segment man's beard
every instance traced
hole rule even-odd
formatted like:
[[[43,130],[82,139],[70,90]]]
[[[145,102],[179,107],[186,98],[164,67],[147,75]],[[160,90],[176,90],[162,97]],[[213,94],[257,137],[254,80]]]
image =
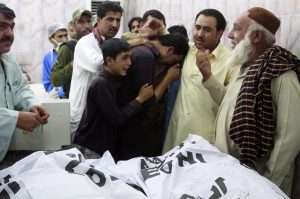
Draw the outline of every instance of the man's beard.
[[[250,61],[250,59],[254,53],[255,52],[255,48],[252,44],[247,34],[246,37],[239,42],[236,46],[233,51],[231,51],[227,60],[226,61],[226,65],[230,67],[233,67],[240,66]]]

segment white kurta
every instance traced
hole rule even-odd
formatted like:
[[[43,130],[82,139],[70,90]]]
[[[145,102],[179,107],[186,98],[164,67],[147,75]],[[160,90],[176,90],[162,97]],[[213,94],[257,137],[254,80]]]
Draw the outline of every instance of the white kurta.
[[[175,104],[172,112],[163,151],[166,152],[186,139],[189,133],[197,134],[212,143],[214,136],[214,128],[215,118],[218,110],[218,106],[211,98],[208,91],[203,87],[202,82],[203,77],[196,64],[196,54],[198,50],[192,42],[190,45],[190,49],[184,61],[182,72],[181,81]],[[209,56],[211,62],[213,74],[218,77],[218,80],[222,83],[224,83],[227,75],[227,70],[223,65],[224,61],[227,57],[228,51],[223,45],[219,44],[217,47]]]
[[[300,149],[300,125],[299,118],[300,108],[299,104],[300,100],[300,85],[296,74],[294,71],[290,70],[271,81],[271,89],[274,112],[275,128],[275,142],[274,147],[270,154],[264,158],[256,162],[256,167],[259,173],[278,185],[285,193],[289,194],[292,182],[295,159]],[[244,78],[247,72],[241,66],[241,69],[236,70],[236,75],[232,82],[229,84],[220,107],[216,120],[216,138],[215,145],[222,151],[238,158],[239,154],[239,148],[229,137],[229,130],[238,95]],[[221,86],[215,86],[219,83],[212,77],[204,83],[204,84],[214,96],[221,98],[222,96]]]
[[[86,104],[86,98],[89,85],[91,81],[99,71],[103,70],[103,57],[101,48],[98,46],[98,42],[94,36],[92,32],[79,40],[75,48],[74,56],[73,69],[70,92],[69,97],[70,103],[71,125],[71,134],[75,133],[79,124],[82,114]]]

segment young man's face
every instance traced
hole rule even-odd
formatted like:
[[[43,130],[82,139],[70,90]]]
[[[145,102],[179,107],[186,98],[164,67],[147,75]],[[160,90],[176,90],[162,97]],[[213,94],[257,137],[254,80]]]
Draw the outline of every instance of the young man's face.
[[[109,57],[107,59],[107,69],[113,74],[119,76],[124,76],[127,74],[127,70],[128,70],[131,64],[131,51],[125,51],[127,52],[122,52],[117,55],[115,60]]]
[[[92,28],[92,24],[91,17],[90,17],[86,15],[82,15],[79,19],[75,20],[75,21],[74,25],[76,30],[77,38],[79,37],[79,38],[88,34],[91,33],[93,26]]]
[[[97,26],[98,30],[103,37],[105,37],[106,40],[115,36],[119,30],[120,26],[120,23],[122,15],[120,12],[118,12],[108,11],[105,16],[97,19]]]
[[[136,20],[132,22],[131,27],[131,32],[134,33],[139,33],[142,26],[142,22],[140,22]]]
[[[193,34],[194,36],[194,40],[195,44],[198,49],[208,49],[212,52],[217,46],[221,36],[222,36],[223,32],[222,30],[217,31],[217,21],[215,17],[209,16],[207,16],[200,14],[196,20]]]
[[[0,11],[0,54],[2,54],[10,51],[11,45],[13,44],[14,38],[14,33],[13,31],[15,23],[14,24],[14,19],[6,19],[4,15]]]
[[[56,31],[52,37],[53,40],[55,40],[51,42],[54,46],[55,47],[59,46],[57,45],[64,42],[67,42],[68,40],[68,34],[66,30],[59,30],[57,31]]]
[[[172,46],[163,46],[162,50],[160,52],[160,56],[158,60],[158,64],[161,65],[168,65],[170,66],[175,64],[179,62],[183,59],[183,55],[178,54],[174,54],[174,47]]]

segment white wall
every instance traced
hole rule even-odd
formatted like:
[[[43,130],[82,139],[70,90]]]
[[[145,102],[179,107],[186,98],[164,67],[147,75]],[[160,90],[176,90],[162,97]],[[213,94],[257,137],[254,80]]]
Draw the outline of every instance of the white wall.
[[[150,9],[159,9],[166,17],[167,26],[178,24],[184,24],[187,28],[191,39],[192,37],[192,31],[196,14],[201,10],[207,8],[214,8],[219,10],[223,13],[229,24],[223,38],[226,44],[230,41],[227,38],[228,31],[231,27],[234,19],[240,13],[251,7],[256,6],[264,7],[270,10],[280,17],[282,23],[280,29],[277,34],[277,43],[291,51],[300,58],[300,1],[296,0],[204,0],[120,0],[121,5],[124,9],[124,22],[122,26],[126,31],[128,20],[133,16],[142,16],[144,12]],[[52,23],[59,22],[67,24],[71,20],[71,16],[74,11],[79,8],[85,8],[90,9],[91,0],[0,0],[14,10],[17,16],[15,20],[16,24],[15,31],[15,41],[13,45],[12,52],[20,64],[29,74],[32,80],[36,82],[41,82],[42,66],[42,60],[43,56],[51,47],[47,37],[47,25]],[[124,31],[122,30],[118,34],[118,36]]]
[[[190,40],[192,40],[192,35],[195,18],[197,13],[203,9],[212,8],[219,10],[225,17],[228,23],[226,31],[223,36],[222,41],[227,44],[231,43],[227,37],[228,32],[232,27],[234,19],[241,13],[255,6],[263,7],[271,11],[281,19],[281,25],[279,30],[276,35],[277,43],[283,47],[291,51],[300,58],[300,0],[224,0],[123,0],[125,11],[124,15],[125,17],[124,24],[127,24],[129,19],[134,16],[142,16],[145,11],[152,9],[158,9],[165,15],[166,19],[167,27],[174,25],[181,24],[185,25],[189,34]]]

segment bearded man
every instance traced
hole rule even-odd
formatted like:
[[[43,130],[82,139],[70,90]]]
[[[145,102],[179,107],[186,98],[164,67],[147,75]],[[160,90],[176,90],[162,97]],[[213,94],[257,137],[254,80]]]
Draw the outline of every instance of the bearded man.
[[[230,83],[227,89],[216,80],[211,72],[207,55],[200,51],[197,56],[197,65],[203,76],[203,84],[209,91],[212,97],[216,102],[221,104],[217,115],[215,128],[216,132],[215,144],[221,151],[237,157],[241,163],[246,165],[254,169],[277,185],[285,192],[289,195],[291,190],[295,160],[300,148],[299,142],[300,138],[300,122],[297,121],[300,110],[299,102],[300,98],[299,72],[300,60],[288,51],[278,46],[274,45],[275,41],[275,34],[280,25],[280,20],[272,13],[264,8],[254,7],[243,14],[235,21],[234,26],[229,35],[235,48],[227,63],[235,66],[234,78]]]

